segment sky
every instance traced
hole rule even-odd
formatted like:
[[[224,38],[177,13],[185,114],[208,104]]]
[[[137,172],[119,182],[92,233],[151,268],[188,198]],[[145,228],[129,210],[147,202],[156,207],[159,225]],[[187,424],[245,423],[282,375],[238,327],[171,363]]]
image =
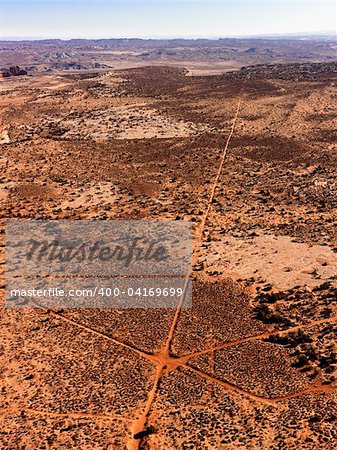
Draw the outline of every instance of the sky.
[[[277,34],[336,32],[337,10],[336,1],[290,0],[279,1],[269,0],[217,0],[154,0],[150,1],[136,0],[21,0],[0,0],[0,39],[28,38],[32,39],[43,38],[115,38],[126,37],[155,38],[196,38],[200,37],[215,38],[231,36],[243,36]]]

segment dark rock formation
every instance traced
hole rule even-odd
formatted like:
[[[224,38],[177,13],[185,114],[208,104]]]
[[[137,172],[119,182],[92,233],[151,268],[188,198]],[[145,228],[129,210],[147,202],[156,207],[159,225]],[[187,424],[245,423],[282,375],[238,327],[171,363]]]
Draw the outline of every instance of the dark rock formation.
[[[18,66],[13,66],[8,69],[3,70],[2,73],[2,77],[6,77],[17,76],[27,75],[27,71],[23,69],[22,69]]]
[[[254,80],[269,79],[277,79],[295,81],[324,81],[335,80],[337,75],[337,62],[332,62],[328,63],[291,63],[283,64],[285,63],[271,64],[260,64],[244,67],[243,67],[238,71],[225,74],[224,77],[230,79],[240,79],[245,78]],[[245,52],[248,52],[253,49],[249,49]]]

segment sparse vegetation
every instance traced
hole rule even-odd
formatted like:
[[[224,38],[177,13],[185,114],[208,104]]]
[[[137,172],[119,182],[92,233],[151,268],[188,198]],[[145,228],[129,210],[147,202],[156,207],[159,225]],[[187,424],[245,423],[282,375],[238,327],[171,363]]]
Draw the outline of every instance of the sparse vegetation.
[[[336,165],[334,113],[336,64],[309,64],[304,43],[296,41],[296,55],[303,64],[259,65],[232,74],[196,77],[180,67],[150,66],[151,62],[171,57],[182,67],[187,54],[194,66],[202,54],[210,62],[234,54],[239,66],[255,57],[258,63],[269,47],[282,50],[285,62],[294,48],[275,42],[220,42],[176,42],[173,48],[158,49],[157,43],[115,42],[99,48],[89,61],[80,41],[73,57],[71,43],[39,43],[28,77],[2,79],[0,97],[1,247],[4,251],[4,223],[5,219],[126,220],[190,220],[194,236],[193,304],[191,309],[131,310],[2,310],[2,340],[6,361],[2,374],[1,425],[4,448],[81,448],[116,450],[128,447],[178,449],[215,448],[322,448],[333,441],[335,413],[332,400],[336,387],[336,241],[334,183]],[[149,66],[118,70],[97,66],[100,53],[117,44],[131,55],[106,56],[106,62],[146,61]],[[0,51],[4,58],[23,58],[22,67],[28,66],[33,44],[8,44],[4,42]],[[322,59],[329,58],[329,44],[312,45],[310,59],[325,49]],[[323,199],[328,185],[331,195]],[[4,282],[0,289],[4,299]]]

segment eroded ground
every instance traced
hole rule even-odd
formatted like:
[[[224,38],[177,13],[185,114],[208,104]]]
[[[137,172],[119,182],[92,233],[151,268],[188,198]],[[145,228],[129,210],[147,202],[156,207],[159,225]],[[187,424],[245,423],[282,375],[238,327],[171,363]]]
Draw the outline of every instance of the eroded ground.
[[[336,324],[337,320],[336,299],[336,160],[336,66],[326,70],[315,64],[300,78],[296,68],[267,69],[238,76],[190,77],[182,69],[152,67],[114,72],[102,76],[48,75],[7,79],[0,82],[1,203],[2,251],[4,242],[4,221],[8,218],[33,219],[186,219],[194,224],[193,308],[189,310],[2,310],[2,339],[1,448],[164,449],[334,449],[336,440]],[[141,440],[133,439],[134,433],[154,425],[155,433]]]

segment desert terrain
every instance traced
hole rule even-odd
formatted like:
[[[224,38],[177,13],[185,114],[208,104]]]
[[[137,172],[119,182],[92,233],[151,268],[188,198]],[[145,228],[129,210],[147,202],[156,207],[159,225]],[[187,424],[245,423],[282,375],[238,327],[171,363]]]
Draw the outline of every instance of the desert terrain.
[[[28,75],[0,78],[0,178],[2,334],[1,345],[0,449],[78,449],[87,450],[144,449],[335,449],[337,436],[337,351],[336,344],[337,322],[337,229],[336,135],[337,63],[331,60],[336,49],[331,42],[311,44],[312,60],[319,54],[321,61],[310,61],[304,40],[288,61],[249,56],[266,52],[265,47],[251,44],[242,51],[257,47],[235,59],[231,71],[211,75],[196,64],[197,75],[182,61],[202,59],[185,54],[168,65],[168,55],[158,64],[139,64],[143,67],[121,67],[107,57],[94,62],[112,67],[66,68],[41,56],[61,45],[46,43],[32,52],[32,44],[1,44],[2,67],[17,65],[27,70]],[[5,309],[5,220],[10,218],[29,219],[109,220],[128,219],[190,220],[193,225],[193,308],[135,310]],[[123,43],[121,51],[135,54],[144,52],[143,44]],[[223,72],[218,53],[214,66],[209,59],[201,64]],[[92,45],[81,42],[80,52],[92,57]],[[75,43],[63,52],[75,52],[71,59],[77,59]],[[204,46],[195,44],[195,52],[205,52]],[[96,51],[101,54],[108,51],[103,44]],[[158,52],[158,45],[153,42],[151,52]]]
[[[336,52],[337,48],[335,34],[330,35],[314,36],[307,35],[272,38],[221,38],[216,40],[208,39],[99,39],[95,40],[81,39],[62,40],[54,39],[35,41],[0,41],[0,67],[23,66],[31,73],[96,70],[104,73],[112,69],[116,70],[146,66],[168,66],[184,67],[190,75],[212,75],[235,70],[242,67],[255,64],[284,63],[330,62],[336,60]]]

